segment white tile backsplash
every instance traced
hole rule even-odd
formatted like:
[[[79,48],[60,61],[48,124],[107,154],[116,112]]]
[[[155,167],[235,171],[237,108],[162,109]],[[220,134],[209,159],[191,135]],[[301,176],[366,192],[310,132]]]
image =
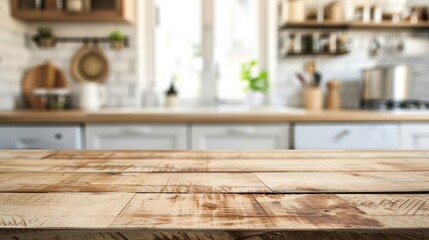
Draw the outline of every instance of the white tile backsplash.
[[[106,105],[108,107],[119,107],[129,103],[136,106],[135,93],[129,94],[129,83],[138,84],[136,69],[137,67],[135,44],[130,44],[129,48],[120,51],[111,49],[109,45],[105,43],[99,45],[109,62],[110,73],[105,85],[107,86],[109,96],[109,100]],[[48,24],[53,30],[55,35],[63,37],[107,37],[111,31],[119,29],[130,38],[130,43],[135,42],[136,38],[135,30],[135,25],[107,24]],[[82,47],[82,44],[76,43],[59,43],[56,48],[47,50],[38,48],[32,43],[30,50],[31,54],[31,63],[40,64],[48,60],[52,62],[64,72],[69,82],[75,84],[69,72],[69,67],[71,59],[78,49]],[[32,32],[36,32],[38,25],[32,25],[30,29]]]

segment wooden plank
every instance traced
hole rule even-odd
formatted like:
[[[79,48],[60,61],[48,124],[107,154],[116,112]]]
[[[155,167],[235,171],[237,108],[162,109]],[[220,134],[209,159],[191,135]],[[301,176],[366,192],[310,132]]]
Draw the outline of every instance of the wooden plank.
[[[321,160],[309,159],[276,159],[272,160],[268,159],[220,159],[211,160],[193,159],[170,160],[152,159],[91,159],[87,160],[79,159],[36,159],[31,161],[19,159],[0,159],[0,172],[120,172],[124,173],[129,172],[330,172],[334,171],[349,172],[365,172],[382,171],[386,172],[407,171],[429,171],[429,162],[422,159],[388,159],[325,159]]]
[[[93,159],[87,160],[77,159],[39,159],[30,161],[18,159],[0,159],[0,172],[153,172],[156,170],[156,166],[160,164],[161,160],[153,160],[149,159],[141,160],[123,160],[111,159],[113,160],[105,159]]]
[[[6,151],[0,151],[0,159],[41,159],[47,157],[56,153],[56,151],[40,150],[10,150]]]
[[[320,194],[304,195],[262,195],[255,195],[255,198],[264,210],[277,225],[277,227],[292,227],[301,228],[302,224],[307,225],[309,228],[302,228],[309,230],[315,226],[326,228],[359,229],[400,229],[429,228],[429,196],[425,194],[395,195],[396,194],[371,194],[361,195],[357,194],[347,195]],[[408,209],[413,208],[414,212],[418,212],[418,216],[412,217],[413,212],[409,212],[397,211],[403,209]],[[409,203],[419,203],[414,207],[405,207]]]
[[[37,240],[43,239],[44,240],[89,240],[87,239],[96,240],[158,240],[163,239],[190,240],[259,240],[276,239],[299,240],[398,240],[425,240],[429,239],[429,235],[422,231],[328,231],[278,231],[206,231],[199,231],[185,230],[181,231],[157,230],[126,230],[116,231],[100,230],[96,231],[92,230],[34,230],[19,229],[15,230],[0,230],[0,240],[28,240],[32,239]]]
[[[185,150],[175,151],[111,151],[85,150],[87,151],[62,151],[48,157],[51,159],[199,159],[203,160],[216,159],[309,159],[348,159],[353,158],[357,159],[376,158],[389,158],[400,159],[404,158],[411,159],[409,158],[429,159],[429,151],[351,151],[347,150],[327,151],[302,151],[296,150],[292,151],[288,150],[266,151],[189,151]]]
[[[53,173],[35,172],[30,174],[23,172],[21,173],[4,173],[0,174],[0,192],[136,192],[179,193],[272,193],[253,173]]]
[[[304,193],[349,192],[370,193],[381,192],[429,192],[429,172],[318,172],[310,173],[306,172],[300,173],[301,172],[276,173],[255,173],[257,177],[275,193]]]
[[[367,214],[372,216],[379,221],[383,222],[388,225],[393,226],[425,227],[428,228],[429,222],[429,195],[373,195],[370,200],[364,195],[338,195],[348,202],[356,206]]]
[[[424,194],[406,195],[346,195],[324,194],[314,195],[252,194],[137,194],[126,207],[110,227],[116,228],[178,230],[188,229],[201,230],[244,230],[248,229],[257,230],[281,230],[286,231],[303,230],[307,231],[316,230],[332,230],[371,229],[375,230],[386,229],[408,230],[413,229],[429,229],[429,196]],[[384,199],[419,202],[419,216],[414,218],[390,208],[386,205],[381,206]],[[349,199],[361,199],[357,202]]]
[[[205,160],[200,159],[164,160],[153,170],[157,172],[330,172],[334,171],[347,172],[365,172],[382,171],[386,172],[395,171],[429,171],[429,162],[422,159],[392,159],[388,158],[386,159],[297,159],[227,159]]]
[[[139,228],[162,229],[231,229],[238,229],[271,228],[273,225],[262,209],[254,199],[252,195],[234,194],[173,194],[169,195],[157,194],[137,194],[111,226],[115,228]]]
[[[109,226],[134,195],[131,193],[105,193],[101,194],[87,193],[49,193],[45,194],[35,193],[2,193],[0,196],[0,228],[72,228],[76,227],[83,228],[104,228]]]

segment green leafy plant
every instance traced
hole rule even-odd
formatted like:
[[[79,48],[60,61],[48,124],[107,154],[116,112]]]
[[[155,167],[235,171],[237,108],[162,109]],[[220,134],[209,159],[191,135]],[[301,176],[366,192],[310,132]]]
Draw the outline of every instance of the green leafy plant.
[[[37,41],[37,40],[44,39],[49,39],[54,38],[54,36],[51,28],[50,28],[46,26],[42,26],[37,29],[37,34],[33,36],[33,39]]]
[[[269,87],[268,74],[267,70],[263,70],[256,74],[254,72],[258,64],[259,63],[255,60],[251,60],[253,61],[247,62],[242,64],[241,69],[241,77],[242,81],[246,82],[246,84],[245,91],[250,92],[248,91],[261,92],[267,92]]]
[[[118,31],[114,31],[110,33],[109,36],[110,41],[118,42],[122,42],[125,41],[125,36],[122,32]]]

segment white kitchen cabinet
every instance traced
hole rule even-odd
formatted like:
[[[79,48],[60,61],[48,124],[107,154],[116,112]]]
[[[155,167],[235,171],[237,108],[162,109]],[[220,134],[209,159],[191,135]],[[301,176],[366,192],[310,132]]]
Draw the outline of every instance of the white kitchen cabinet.
[[[395,123],[334,123],[312,124],[300,123],[295,125],[294,130],[294,143],[295,149],[361,149],[365,150],[378,149],[401,149],[400,136],[400,125]]]
[[[86,126],[86,143],[87,149],[114,150],[178,150],[187,148],[186,124],[172,125],[125,125],[106,125],[92,124]]]
[[[413,150],[429,150],[429,123],[404,123],[401,126],[402,149]]]
[[[75,124],[71,125],[0,125],[0,149],[48,149],[65,150],[82,149],[82,130],[79,124]]]
[[[201,125],[193,125],[191,131],[192,149],[199,150],[261,150],[284,149],[289,149],[289,128],[288,124],[256,124],[252,125],[246,124],[233,124],[211,125],[199,124]]]

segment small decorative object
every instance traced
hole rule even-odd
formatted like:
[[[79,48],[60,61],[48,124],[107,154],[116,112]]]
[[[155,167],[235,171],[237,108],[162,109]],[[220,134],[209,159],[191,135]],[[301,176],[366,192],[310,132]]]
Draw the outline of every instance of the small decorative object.
[[[44,48],[50,48],[55,46],[56,45],[56,41],[55,37],[52,32],[52,31],[49,27],[43,26],[44,27],[39,27],[37,31],[37,34],[33,36],[33,40],[37,45],[38,46]]]
[[[70,92],[68,89],[62,88],[59,88],[55,89],[51,89],[48,94],[48,109],[51,110],[59,110],[57,111],[65,110],[70,97]]]
[[[306,109],[310,111],[319,111],[323,109],[323,92],[321,88],[319,87],[315,87],[311,86],[309,87],[305,87],[303,91],[303,97],[304,105],[305,109]]]
[[[166,93],[166,97],[165,106],[168,107],[177,107],[178,103],[178,91],[177,91],[174,83],[177,78],[178,77],[173,77],[169,88]]]
[[[126,40],[125,36],[122,32],[118,31],[114,31],[109,34],[110,45],[113,50],[114,49],[123,49],[125,46],[125,40]]]
[[[340,82],[337,80],[332,80],[327,83],[328,90],[328,94],[326,100],[326,106],[328,110],[337,110],[341,108],[340,86]]]
[[[91,1],[89,0],[66,0],[66,10],[69,12],[73,12],[78,13],[83,12],[87,12],[91,10]]]
[[[320,87],[322,79],[322,75],[317,71],[316,65],[314,61],[309,61],[311,62],[306,63],[304,68],[306,73],[305,74],[299,73],[296,74],[296,77],[300,82],[303,88],[303,104],[305,109],[312,111],[318,111],[323,109],[323,92]]]
[[[265,69],[257,73],[255,71],[258,64],[256,60],[253,60],[247,63],[243,63],[241,67],[241,77],[242,81],[246,82],[247,87],[246,85],[245,89],[248,93],[248,102],[251,107],[259,107],[263,105],[265,94],[268,90],[269,86],[268,77],[268,73]]]

